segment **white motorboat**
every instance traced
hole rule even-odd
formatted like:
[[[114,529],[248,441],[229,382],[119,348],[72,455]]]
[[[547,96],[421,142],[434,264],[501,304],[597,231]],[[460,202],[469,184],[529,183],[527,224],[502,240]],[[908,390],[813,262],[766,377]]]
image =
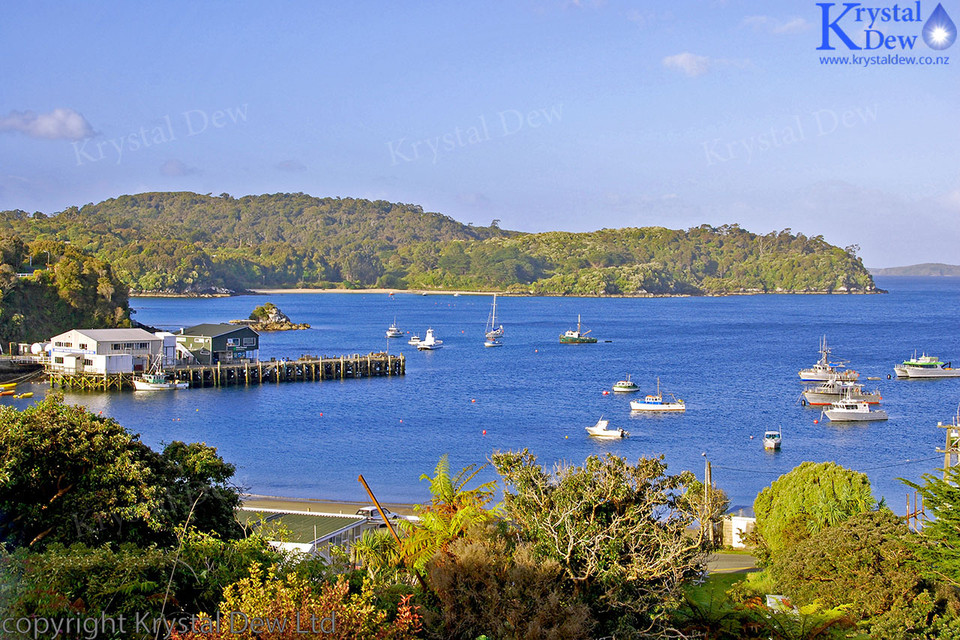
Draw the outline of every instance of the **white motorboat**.
[[[425,337],[416,344],[418,350],[435,350],[441,348],[444,341],[436,339],[436,338],[432,328],[428,328]]]
[[[496,320],[496,293],[493,297],[492,309],[485,328],[485,337],[488,339],[484,346],[502,346],[502,343],[499,343],[499,339],[503,337],[504,331],[502,324],[497,327]],[[492,342],[495,344],[487,344]]]
[[[420,339],[419,335],[415,334],[408,340],[408,344],[415,346],[416,346],[420,343],[421,339]]]
[[[823,410],[823,414],[833,422],[872,421],[887,420],[889,415],[883,410],[879,409],[871,410],[869,405],[865,402],[861,401],[847,400],[842,400],[832,404],[830,409]]]
[[[149,372],[144,373],[140,376],[134,377],[133,381],[134,389],[140,391],[173,390],[189,388],[189,383],[185,382],[168,379],[166,374],[163,370],[162,363],[162,356],[158,354]]]
[[[503,343],[501,339],[497,337],[487,337],[484,342],[484,347],[502,347]]]
[[[871,392],[864,390],[864,386],[859,383],[834,379],[808,389],[802,393],[803,402],[811,406],[828,406],[842,399],[867,402],[872,405],[878,404],[883,400],[879,390]]]
[[[664,395],[660,389],[660,381],[657,377],[657,393],[654,395],[647,395],[643,401],[631,401],[630,406],[632,411],[641,412],[684,412],[686,407],[684,401],[675,397],[673,394],[668,393],[670,400],[664,400]]]
[[[630,379],[630,375],[627,373],[625,380],[621,380],[615,383],[612,387],[614,392],[635,392],[639,391],[639,386]]]
[[[620,428],[612,429],[608,429],[609,420],[605,420],[601,417],[595,425],[585,428],[589,436],[605,438],[622,438],[628,436],[630,433]]]
[[[844,363],[833,363],[829,362],[829,356],[832,351],[828,348],[825,335],[822,337],[820,347],[820,352],[821,356],[819,361],[811,367],[797,372],[803,382],[825,382],[835,379],[845,381],[856,381],[859,377],[859,373],[852,370],[844,370]]]
[[[403,336],[403,331],[397,326],[395,318],[393,325],[392,323],[386,331],[386,338],[399,338]]]
[[[942,362],[936,357],[923,354],[918,358],[915,353],[913,358],[895,366],[894,370],[898,378],[937,378],[960,377],[960,369],[955,369],[951,367],[951,363],[946,363]]]
[[[766,431],[763,438],[763,444],[765,449],[770,450],[777,450],[781,449],[782,437],[781,429],[776,431],[770,430]]]

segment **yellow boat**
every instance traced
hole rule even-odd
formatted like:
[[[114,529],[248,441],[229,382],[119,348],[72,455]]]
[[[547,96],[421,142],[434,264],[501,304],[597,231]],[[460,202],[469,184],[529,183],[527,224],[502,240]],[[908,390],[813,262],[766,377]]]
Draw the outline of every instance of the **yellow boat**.
[[[33,392],[26,392],[18,395],[16,395],[12,396],[16,399],[19,399],[32,398],[34,394]]]
[[[16,387],[18,383],[3,383],[5,384],[0,384],[0,389],[4,389],[4,390],[8,389],[12,389]]]

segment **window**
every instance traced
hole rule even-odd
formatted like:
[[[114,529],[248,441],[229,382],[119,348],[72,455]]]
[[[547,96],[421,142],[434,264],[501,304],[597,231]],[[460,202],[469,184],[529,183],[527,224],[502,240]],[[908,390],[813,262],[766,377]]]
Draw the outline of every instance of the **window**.
[[[79,343],[78,345],[79,349],[84,350],[88,349],[87,348],[87,344],[85,343]]]
[[[64,362],[64,358],[62,357],[56,357],[55,356],[54,361],[56,364],[63,364]]]
[[[239,339],[237,338],[227,338],[226,341],[226,345],[229,346],[239,346]]]
[[[136,344],[136,348],[142,350],[147,349],[149,345],[145,342],[141,342]]]
[[[246,337],[244,338],[243,339],[243,346],[252,346],[256,345],[256,338],[254,337]]]
[[[118,343],[114,343],[111,346],[113,351],[114,350],[118,350],[122,349],[122,345]]]
[[[83,362],[84,366],[93,366],[93,361],[90,359],[84,359]]]

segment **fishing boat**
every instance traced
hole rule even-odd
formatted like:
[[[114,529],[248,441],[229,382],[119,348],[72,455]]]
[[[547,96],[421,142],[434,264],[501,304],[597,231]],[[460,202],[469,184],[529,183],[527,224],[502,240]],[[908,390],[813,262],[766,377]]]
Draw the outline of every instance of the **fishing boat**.
[[[581,319],[578,313],[578,321],[576,330],[567,330],[564,334],[560,335],[559,340],[561,344],[588,344],[597,343],[597,338],[586,336],[591,330],[583,332],[581,328]]]
[[[859,373],[852,370],[844,370],[844,363],[833,363],[829,362],[829,356],[831,351],[827,345],[826,338],[827,337],[823,336],[820,344],[820,352],[821,356],[819,361],[811,367],[797,372],[803,382],[825,382],[833,379],[837,379],[845,381],[856,381],[859,377]]]
[[[823,414],[833,422],[868,421],[888,420],[888,414],[883,410],[879,409],[871,410],[869,406],[866,402],[850,400],[846,399],[833,403],[830,409],[823,410]]]
[[[435,350],[441,348],[444,341],[436,339],[436,338],[432,328],[428,328],[425,337],[416,344],[418,350]]]
[[[493,294],[493,306],[490,310],[490,316],[487,320],[487,324],[484,334],[488,340],[482,344],[488,347],[498,347],[502,344],[497,342],[503,335],[503,325],[497,326],[497,294]],[[486,344],[492,341],[498,344]]]
[[[421,340],[418,334],[415,334],[408,340],[408,344],[415,346],[419,344]]]
[[[386,338],[399,338],[403,336],[403,332],[399,328],[396,323],[396,318],[393,323],[388,328],[386,331]]]
[[[898,378],[937,378],[960,377],[960,369],[954,369],[949,362],[945,363],[940,361],[937,357],[929,356],[924,353],[918,358],[914,352],[914,357],[895,366],[894,370]]]
[[[605,420],[601,417],[595,425],[584,428],[591,437],[610,438],[623,438],[630,434],[621,428],[612,429],[608,429],[609,420]]]
[[[856,401],[862,401],[872,405],[879,404],[882,399],[879,389],[873,392],[864,390],[864,385],[854,382],[833,379],[806,390],[802,394],[802,402],[811,406],[827,406],[844,398]]]
[[[764,433],[763,442],[764,448],[767,450],[777,450],[781,449],[782,437],[781,429],[775,430],[777,431],[769,430]]]
[[[632,411],[661,412],[684,412],[686,407],[684,401],[675,397],[672,393],[668,393],[670,400],[665,401],[664,396],[660,389],[660,381],[657,377],[657,393],[654,395],[647,395],[643,401],[631,401],[630,406]]]
[[[639,391],[639,386],[630,379],[630,375],[627,373],[625,380],[621,380],[615,383],[612,387],[614,392],[635,392]]]
[[[162,367],[162,356],[158,354],[150,371],[143,374],[133,379],[134,390],[140,391],[173,390],[189,388],[189,383],[168,379]]]

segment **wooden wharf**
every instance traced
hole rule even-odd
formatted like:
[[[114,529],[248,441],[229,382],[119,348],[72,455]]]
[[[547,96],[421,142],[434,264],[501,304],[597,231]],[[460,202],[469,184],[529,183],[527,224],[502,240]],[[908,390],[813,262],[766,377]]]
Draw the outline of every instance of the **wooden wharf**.
[[[219,362],[212,365],[181,365],[165,368],[166,376],[175,380],[189,383],[190,387],[216,387],[287,382],[317,382],[327,380],[342,380],[350,378],[386,377],[405,375],[405,356],[373,352],[366,355],[356,354],[333,357],[323,356],[302,356],[296,360],[279,360],[226,363]],[[73,390],[90,391],[119,391],[133,388],[134,373],[68,373],[52,370],[47,372],[51,385]]]

